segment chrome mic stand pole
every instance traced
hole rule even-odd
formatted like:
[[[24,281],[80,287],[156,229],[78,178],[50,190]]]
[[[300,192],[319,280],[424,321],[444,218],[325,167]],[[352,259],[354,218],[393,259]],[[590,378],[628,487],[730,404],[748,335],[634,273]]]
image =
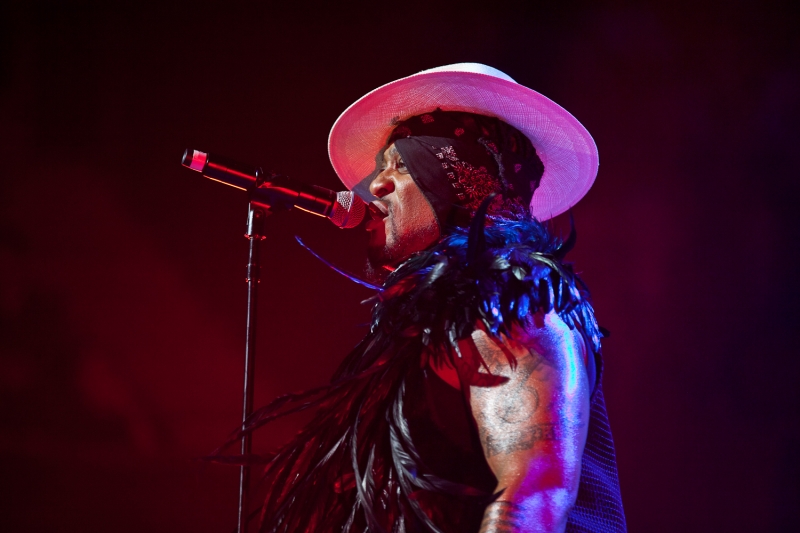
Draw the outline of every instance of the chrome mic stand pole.
[[[244,366],[243,410],[242,429],[245,430],[245,424],[253,409],[256,326],[258,284],[260,280],[260,243],[264,238],[264,222],[268,214],[267,210],[251,201],[249,204],[246,236],[249,240],[249,258],[247,266],[247,305],[246,342]],[[247,506],[250,481],[250,467],[244,463],[240,468],[239,489],[238,518],[237,533],[246,533],[247,528],[248,514]],[[241,455],[246,459],[250,457],[252,446],[252,434],[248,432],[241,436]]]

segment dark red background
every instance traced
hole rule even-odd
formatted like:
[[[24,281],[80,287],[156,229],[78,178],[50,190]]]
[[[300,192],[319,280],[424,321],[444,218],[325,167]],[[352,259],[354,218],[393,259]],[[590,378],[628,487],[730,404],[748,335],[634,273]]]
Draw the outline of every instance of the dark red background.
[[[0,440],[0,527],[3,531],[226,532],[234,528],[236,470],[195,462],[224,439],[239,417],[245,298],[245,200],[240,192],[200,178],[178,164],[184,147],[204,149],[272,168],[309,182],[338,188],[326,154],[327,132],[339,113],[364,93],[384,83],[426,68],[461,61],[487,62],[565,106],[595,135],[602,161],[596,185],[574,211],[580,236],[573,259],[593,290],[600,322],[614,333],[606,343],[606,391],[617,443],[623,495],[632,532],[785,531],[800,529],[798,398],[798,136],[800,81],[796,16],[788,3],[724,2],[485,2],[301,3],[154,3],[11,1],[0,7]],[[280,393],[321,384],[360,335],[369,311],[358,303],[370,292],[327,270],[292,241],[296,233],[333,261],[357,271],[363,260],[363,233],[340,231],[323,219],[292,213],[270,219],[260,317],[257,403]],[[280,441],[292,428],[284,424],[257,445]]]

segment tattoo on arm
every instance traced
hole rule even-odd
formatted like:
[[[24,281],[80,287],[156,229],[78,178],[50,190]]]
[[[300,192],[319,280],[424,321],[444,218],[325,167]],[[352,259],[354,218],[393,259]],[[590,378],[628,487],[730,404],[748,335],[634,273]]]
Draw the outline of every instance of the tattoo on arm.
[[[487,457],[531,449],[538,442],[562,440],[559,429],[554,423],[538,423],[527,426],[516,428],[510,428],[499,431],[488,429],[483,425],[480,429],[480,437],[485,447]]]
[[[502,391],[489,389],[473,391],[475,398],[483,404],[483,408],[476,412],[480,436],[487,457],[532,449],[539,442],[560,440],[559,429],[554,423],[532,423],[533,415],[541,408],[537,385],[547,381],[554,367],[548,359],[533,350],[529,350],[527,354],[519,358],[517,368],[511,371],[501,347],[480,337],[475,342],[491,371],[509,374],[510,380],[503,387]]]
[[[517,504],[510,502],[501,501],[491,503],[486,509],[479,533],[513,533],[517,532],[522,524],[522,518],[521,509]]]

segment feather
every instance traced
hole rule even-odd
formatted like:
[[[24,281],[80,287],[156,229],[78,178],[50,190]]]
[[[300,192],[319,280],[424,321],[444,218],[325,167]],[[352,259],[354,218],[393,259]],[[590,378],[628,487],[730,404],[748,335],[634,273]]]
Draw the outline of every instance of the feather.
[[[567,239],[560,245],[554,253],[554,256],[560,260],[562,259],[573,249],[577,239],[577,233],[575,227],[574,218],[572,210],[569,211],[570,225],[570,232]]]
[[[492,193],[483,200],[476,212],[470,226],[466,266],[470,266],[474,267],[477,260],[485,251],[486,243],[486,237],[484,229],[486,214],[489,206],[497,195],[496,193]]]
[[[584,283],[562,259],[575,242],[574,224],[569,237],[562,243],[535,220],[516,222],[497,220],[486,226],[486,201],[468,230],[457,229],[430,249],[411,257],[391,273],[382,287],[369,286],[380,292],[368,302],[373,304],[369,333],[344,359],[329,384],[299,393],[281,396],[255,412],[228,440],[227,445],[279,418],[308,410],[315,411],[311,422],[283,447],[261,457],[224,455],[222,446],[210,460],[234,464],[263,464],[266,493],[260,519],[259,532],[435,533],[449,530],[435,514],[427,514],[440,496],[467,508],[485,505],[497,496],[435,476],[419,454],[403,412],[406,376],[414,369],[446,360],[456,368],[467,407],[470,386],[492,387],[507,381],[506,377],[491,374],[479,352],[459,342],[468,339],[480,322],[492,336],[508,335],[512,324],[525,324],[531,314],[555,309],[569,327],[577,329],[596,354],[601,337]],[[324,262],[350,279],[358,280]]]

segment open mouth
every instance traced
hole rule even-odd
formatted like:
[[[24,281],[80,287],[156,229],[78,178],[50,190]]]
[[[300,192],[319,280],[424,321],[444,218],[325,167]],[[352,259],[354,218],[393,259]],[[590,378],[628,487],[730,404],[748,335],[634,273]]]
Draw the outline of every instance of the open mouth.
[[[371,219],[378,221],[382,220],[388,216],[388,210],[387,206],[380,202],[372,202],[368,205],[368,209]]]

